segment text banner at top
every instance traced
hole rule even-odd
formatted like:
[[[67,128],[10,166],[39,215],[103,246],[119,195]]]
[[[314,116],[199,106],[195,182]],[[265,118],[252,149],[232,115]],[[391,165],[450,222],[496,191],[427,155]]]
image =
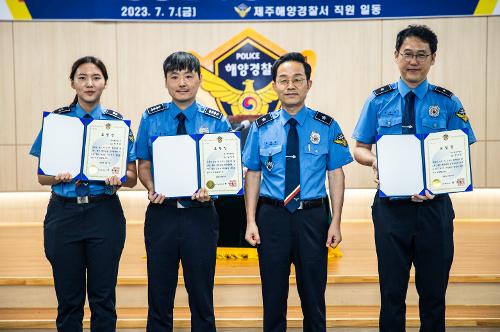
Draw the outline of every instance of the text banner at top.
[[[136,21],[246,21],[309,20],[367,19],[462,16],[487,15],[500,15],[500,0],[377,0],[269,0],[102,0],[0,0],[0,20],[100,20],[115,21],[119,20]]]

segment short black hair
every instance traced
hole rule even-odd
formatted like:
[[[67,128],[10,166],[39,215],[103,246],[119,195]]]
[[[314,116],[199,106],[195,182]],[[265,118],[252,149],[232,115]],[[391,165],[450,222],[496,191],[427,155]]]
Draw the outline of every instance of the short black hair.
[[[305,72],[307,80],[310,80],[311,74],[311,67],[309,63],[308,64],[307,59],[303,54],[296,52],[291,52],[283,55],[275,61],[272,67],[272,77],[273,81],[276,81],[277,73],[279,66],[284,63],[292,61],[301,63],[304,67]]]
[[[186,70],[190,72],[195,71],[200,78],[200,62],[193,54],[181,51],[179,51],[171,54],[166,58],[163,64],[163,70],[166,79],[168,71],[169,72]]]
[[[405,39],[409,37],[416,37],[429,44],[430,50],[433,55],[437,50],[437,46],[438,42],[436,34],[426,25],[409,25],[408,27],[400,31],[397,36],[396,41],[396,51],[399,52],[402,45]]]

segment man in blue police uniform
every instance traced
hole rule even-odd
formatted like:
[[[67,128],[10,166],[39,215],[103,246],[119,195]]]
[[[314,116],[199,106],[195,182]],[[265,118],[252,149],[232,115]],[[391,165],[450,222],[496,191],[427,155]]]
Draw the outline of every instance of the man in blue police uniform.
[[[454,213],[451,201],[448,194],[433,196],[427,191],[424,196],[416,194],[410,197],[394,199],[380,198],[376,193],[372,208],[381,292],[380,331],[396,332],[405,331],[405,301],[411,265],[415,265],[415,280],[418,293],[421,325],[420,332],[430,332],[445,331],[445,296],[453,255],[453,225]],[[436,58],[437,37],[427,26],[410,26],[398,33],[396,41],[395,61],[400,69],[400,81],[374,90],[363,107],[358,123],[353,134],[356,144],[354,155],[359,163],[372,167],[377,178],[377,164],[375,155],[371,150],[378,134],[422,134],[464,128],[468,129],[469,145],[476,141],[467,116],[459,99],[448,90],[428,83],[427,75]]]
[[[208,194],[206,188],[201,188],[189,199],[174,199],[165,197],[154,190],[152,151],[151,137],[156,136],[226,132],[230,130],[229,123],[222,113],[196,103],[195,98],[200,85],[200,64],[197,58],[187,52],[176,52],[167,57],[163,65],[166,87],[173,101],[148,108],[143,114],[140,125],[136,145],[139,162],[139,178],[148,191],[149,204],[147,210],[144,230],[147,256],[148,280],[148,314],[147,331],[172,331],[174,300],[178,277],[179,261],[182,262],[184,282],[188,293],[191,313],[191,330],[203,332],[216,331],[213,304],[213,292],[219,220],[212,199]],[[174,155],[171,162],[175,162]]]
[[[253,246],[258,245],[259,264],[261,276],[264,311],[264,332],[286,331],[286,316],[291,262],[295,265],[297,284],[304,316],[303,331],[326,331],[325,299],[328,247],[336,247],[341,241],[340,224],[344,193],[344,175],[342,167],[352,161],[346,141],[336,121],[328,115],[313,110],[305,106],[305,100],[312,83],[310,79],[311,67],[301,53],[288,53],[279,58],[272,67],[273,84],[283,108],[259,118],[252,124],[243,153],[243,163],[248,169],[245,180],[245,198],[247,218],[246,240]],[[333,212],[331,224],[329,218],[329,204],[325,187],[326,172],[328,176],[329,189]]]

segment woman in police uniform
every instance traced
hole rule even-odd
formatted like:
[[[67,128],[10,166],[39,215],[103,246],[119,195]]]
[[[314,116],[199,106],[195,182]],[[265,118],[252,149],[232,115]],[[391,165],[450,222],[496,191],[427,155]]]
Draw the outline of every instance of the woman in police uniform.
[[[91,331],[115,331],[116,322],[115,299],[115,290],[119,263],[125,239],[125,220],[122,208],[116,192],[121,186],[133,187],[137,181],[133,136],[130,132],[128,148],[127,180],[123,184],[117,176],[113,176],[101,182],[74,181],[75,174],[64,172],[54,176],[38,175],[39,184],[52,186],[52,193],[44,222],[44,241],[45,253],[52,266],[55,287],[58,304],[58,313],[56,322],[58,331],[82,331],[82,321],[84,314],[84,307],[87,285],[88,291],[88,300],[91,311]],[[54,113],[72,117],[98,119],[121,120],[122,116],[117,112],[103,108],[100,104],[100,97],[106,86],[108,76],[106,68],[102,61],[92,56],[87,56],[77,60],[73,65],[70,74],[71,86],[77,93],[70,106],[57,109]],[[29,154],[40,158],[41,144],[41,130]]]

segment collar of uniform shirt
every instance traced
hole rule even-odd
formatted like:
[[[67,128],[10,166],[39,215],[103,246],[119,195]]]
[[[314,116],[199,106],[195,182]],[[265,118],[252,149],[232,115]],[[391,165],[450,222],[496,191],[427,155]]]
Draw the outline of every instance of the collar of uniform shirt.
[[[418,86],[414,89],[412,90],[406,85],[402,79],[400,79],[398,83],[398,90],[401,96],[404,98],[408,92],[413,91],[416,96],[420,99],[424,97],[428,90],[429,84],[427,80],[425,80]]]
[[[88,114],[94,119],[99,119],[102,112],[102,108],[100,104],[99,104]],[[77,103],[75,107],[75,110],[77,117],[82,118],[87,114],[83,108],[81,107],[79,103]]]
[[[304,106],[294,117],[300,126],[302,126],[307,116],[308,111],[306,106]],[[285,111],[287,110],[281,109],[280,112],[280,116],[282,123],[283,126],[285,126],[291,117],[288,112]]]
[[[173,102],[170,103],[170,106],[171,112],[169,112],[172,118],[175,118],[181,112],[183,112],[186,117],[187,121],[193,118],[195,114],[198,110],[198,105],[196,101],[187,108],[183,110],[182,110]]]

